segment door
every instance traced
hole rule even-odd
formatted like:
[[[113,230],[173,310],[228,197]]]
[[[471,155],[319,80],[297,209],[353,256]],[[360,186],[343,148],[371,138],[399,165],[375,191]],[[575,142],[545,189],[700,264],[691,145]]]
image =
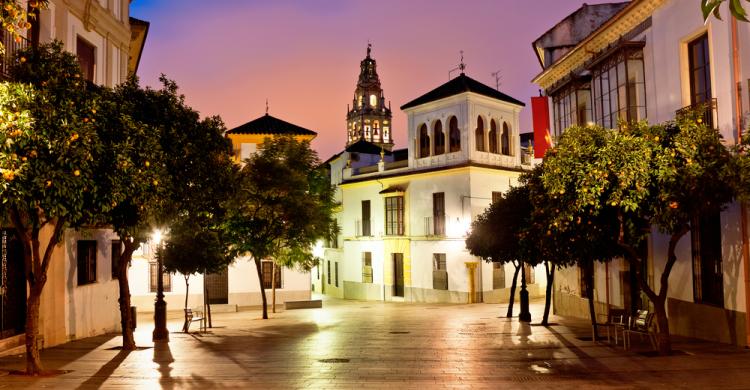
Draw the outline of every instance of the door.
[[[0,270],[0,282],[2,286],[0,300],[0,339],[23,333],[25,326],[26,304],[26,282],[24,274],[24,264],[22,244],[16,237],[13,230],[0,230],[0,261],[2,262]]]
[[[403,257],[403,253],[393,253],[394,277],[394,290],[393,295],[397,297],[404,297],[404,278]]]
[[[218,273],[213,273],[205,275],[205,282],[208,299],[208,304],[228,304],[228,273],[226,268]]]

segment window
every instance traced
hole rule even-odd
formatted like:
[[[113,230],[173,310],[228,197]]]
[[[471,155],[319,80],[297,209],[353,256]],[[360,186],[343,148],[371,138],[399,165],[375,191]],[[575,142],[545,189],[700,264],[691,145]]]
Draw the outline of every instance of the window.
[[[91,44],[79,36],[77,36],[76,49],[77,56],[82,72],[82,77],[90,82],[94,82],[95,68],[95,60],[96,48]]]
[[[433,289],[440,290],[448,290],[448,278],[446,260],[446,253],[433,253]]]
[[[505,268],[503,263],[494,262],[492,263],[493,279],[493,289],[501,289],[505,288]]]
[[[419,158],[430,157],[430,139],[427,128],[426,124],[422,124],[419,129]]]
[[[457,152],[461,150],[461,137],[460,132],[458,128],[457,122],[457,118],[454,116],[452,116],[449,121],[449,143],[450,141],[449,150],[451,152]]]
[[[273,282],[275,282],[275,288],[279,289],[282,288],[281,275],[281,267],[277,266],[271,261],[262,261],[261,265],[262,275],[263,280],[262,281],[264,289],[269,289],[273,288]],[[275,273],[275,280],[272,281],[273,278]]]
[[[445,153],[445,135],[442,128],[442,123],[438,120],[434,125],[433,133],[434,145],[434,155],[440,155]]]
[[[496,123],[494,119],[492,119],[490,123],[489,142],[489,152],[497,154],[499,152],[498,149],[497,127]]]
[[[335,272],[335,286],[338,287],[339,285],[339,277],[338,266],[338,262],[334,262]]]
[[[383,130],[383,142],[386,143],[390,143],[390,127],[384,125]],[[384,123],[385,125],[385,122]]]
[[[370,214],[371,216],[370,200],[365,200],[361,202],[362,206],[362,219],[361,223],[362,223],[361,231],[363,236],[371,236],[371,231]]]
[[[631,44],[625,46],[614,54],[592,68],[591,92],[594,110],[594,119],[596,123],[606,128],[616,128],[619,121],[632,122],[647,118],[643,56],[640,43]]]
[[[358,98],[357,103],[358,101],[358,107],[362,107],[363,100],[363,96],[361,95],[359,95]]]
[[[481,116],[477,118],[477,126],[475,130],[475,134],[476,150],[484,152],[485,151],[484,140],[484,122]]]
[[[93,240],[81,240],[77,242],[77,261],[78,285],[83,285],[97,282],[96,281],[97,249],[97,241]]]
[[[111,243],[111,273],[112,279],[117,279],[119,275],[118,276],[119,267],[122,251],[122,245],[121,241],[117,240],[113,240]]]
[[[377,106],[377,99],[376,95],[372,94],[371,96],[370,94],[370,106],[375,107]]]
[[[395,196],[385,198],[386,230],[386,235],[404,235],[404,200],[403,196]]]
[[[588,284],[586,276],[586,272],[584,268],[579,265],[578,268],[579,285],[580,291],[580,297],[583,298],[589,298],[588,294],[588,290],[587,288]],[[593,290],[593,285],[592,288]]]
[[[523,272],[524,270],[524,275],[526,282],[527,286],[529,284],[535,284],[535,278],[534,267],[527,263],[524,263]]]
[[[157,292],[158,288],[157,284],[158,280],[158,262],[149,262],[149,275],[150,285],[149,292]],[[171,292],[171,275],[167,273],[162,273],[163,287],[163,292]]]
[[[330,285],[331,283],[331,271],[330,273],[331,268],[331,264],[330,260],[328,261],[327,262],[327,267],[326,267],[328,272],[327,273],[327,284]]]
[[[317,269],[317,279],[320,280],[321,272],[322,272],[321,269],[321,263],[318,263],[316,267]]]
[[[373,131],[373,138],[374,142],[382,142],[382,135],[380,132],[380,124],[377,120],[373,122],[372,133]]]
[[[553,116],[555,128],[555,135],[559,135],[566,129],[574,125],[584,126],[592,122],[591,91],[591,86],[589,82],[579,82],[570,84],[569,86],[555,93],[553,97]]]
[[[433,230],[435,235],[445,235],[445,196],[443,192],[433,193]]]
[[[372,252],[362,252],[362,283],[373,283],[372,266]]]
[[[719,306],[723,306],[723,282],[720,213],[717,211],[695,219],[691,230],[693,266],[693,276],[694,298],[695,302]]]
[[[492,193],[492,203],[494,203],[502,199],[502,192],[494,191]]]
[[[690,92],[691,104],[696,104],[710,101],[712,96],[711,89],[710,62],[708,40],[708,35],[705,34],[694,40],[688,44],[689,69],[690,83]]]
[[[503,127],[501,137],[501,151],[503,155],[511,155],[510,142],[510,132],[508,124],[505,122],[503,122]]]

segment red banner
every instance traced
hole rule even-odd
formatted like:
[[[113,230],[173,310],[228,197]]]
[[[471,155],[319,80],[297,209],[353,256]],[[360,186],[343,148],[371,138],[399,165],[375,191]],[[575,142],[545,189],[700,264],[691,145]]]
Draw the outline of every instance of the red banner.
[[[535,158],[543,158],[548,148],[552,147],[552,142],[550,130],[549,109],[549,101],[548,97],[543,96],[531,97],[534,137],[534,154]]]

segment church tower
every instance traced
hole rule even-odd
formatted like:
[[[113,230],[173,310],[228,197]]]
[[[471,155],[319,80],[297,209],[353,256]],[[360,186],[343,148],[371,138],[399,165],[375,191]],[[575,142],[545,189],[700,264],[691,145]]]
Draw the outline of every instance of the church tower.
[[[365,140],[390,151],[393,146],[390,101],[386,107],[383,91],[376,69],[376,61],[371,58],[371,44],[368,44],[366,58],[361,61],[360,68],[360,73],[351,108],[347,106],[347,147],[361,140]]]

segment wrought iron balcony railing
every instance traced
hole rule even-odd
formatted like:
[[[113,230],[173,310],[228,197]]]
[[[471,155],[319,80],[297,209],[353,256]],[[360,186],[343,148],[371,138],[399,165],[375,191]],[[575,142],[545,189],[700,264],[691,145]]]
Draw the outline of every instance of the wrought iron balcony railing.
[[[715,128],[718,124],[718,112],[717,99],[713,98],[707,101],[690,105],[682,108],[676,111],[676,117],[678,118],[690,115],[695,115],[705,123],[710,128]]]
[[[4,52],[2,53],[2,57],[0,61],[0,78],[3,80],[10,80],[10,67],[16,60],[16,54],[30,45],[29,41],[23,37],[17,41],[13,34],[3,30],[0,33],[0,40],[4,47]]]

